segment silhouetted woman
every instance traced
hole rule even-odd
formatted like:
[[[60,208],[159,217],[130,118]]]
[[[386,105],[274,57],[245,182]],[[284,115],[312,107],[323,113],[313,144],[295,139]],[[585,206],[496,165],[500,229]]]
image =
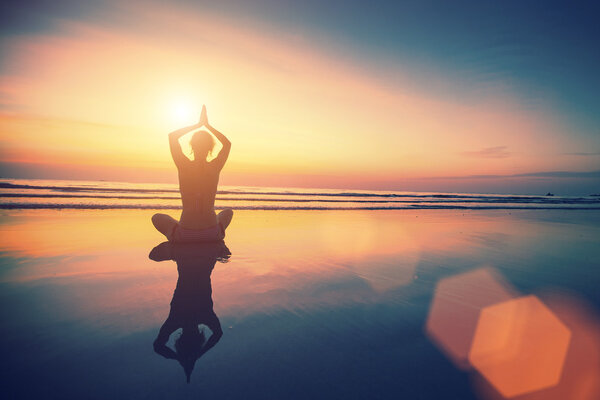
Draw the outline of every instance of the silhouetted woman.
[[[220,322],[213,308],[211,280],[211,273],[217,261],[227,262],[231,254],[223,241],[217,241],[208,243],[183,244],[167,242],[162,243],[154,248],[148,257],[155,261],[173,260],[177,263],[178,279],[171,303],[169,315],[161,327],[153,345],[155,352],[168,359],[176,359],[184,369],[188,383],[197,360],[217,344],[222,336],[222,330]],[[181,328],[181,335],[175,340],[174,349],[167,345],[171,334]],[[199,328],[199,324],[209,327],[211,334],[207,341],[204,328]]]
[[[152,217],[152,221],[157,230],[164,234],[170,242],[197,242],[223,239],[225,235],[225,230],[231,221],[233,214],[232,209],[226,209],[215,215],[214,204],[220,173],[228,157],[232,143],[221,133],[212,127],[208,122],[205,106],[203,106],[199,123],[170,133],[169,140],[171,155],[178,170],[180,190],[183,208],[179,222],[165,214],[156,214]],[[209,162],[207,158],[214,148],[215,143],[212,135],[205,131],[198,131],[194,133],[190,143],[194,156],[194,160],[190,160],[183,154],[179,141],[182,136],[194,130],[200,129],[203,125],[222,143],[222,148],[217,156]]]

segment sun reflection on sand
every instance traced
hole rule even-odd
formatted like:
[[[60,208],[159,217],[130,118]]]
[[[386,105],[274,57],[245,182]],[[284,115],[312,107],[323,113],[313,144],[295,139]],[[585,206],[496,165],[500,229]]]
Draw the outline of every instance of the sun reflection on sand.
[[[158,236],[148,228],[147,216],[150,212],[144,211],[135,211],[124,213],[112,214],[101,211],[88,210],[84,212],[65,212],[59,211],[26,211],[20,212],[18,217],[6,219],[1,227],[3,232],[0,250],[19,256],[28,257],[51,257],[65,255],[85,254],[91,251],[114,250],[118,248],[127,249],[137,246],[142,246]]]
[[[248,211],[237,212],[226,239],[235,256],[232,263],[217,269],[213,275],[213,284],[220,295],[215,306],[222,315],[284,309],[294,310],[357,302],[372,302],[385,293],[412,283],[423,251],[458,252],[468,251],[470,245],[466,238],[453,235],[457,231],[501,229],[496,221],[476,220],[466,221],[446,212],[431,212],[418,218],[415,213],[365,212],[336,212],[307,212]],[[3,239],[0,249],[7,256],[23,259],[22,266],[3,271],[1,281],[32,285],[61,285],[64,299],[59,306],[68,308],[73,317],[85,319],[85,315],[96,316],[89,323],[97,327],[106,324],[112,331],[154,325],[171,291],[175,272],[167,266],[153,264],[147,259],[148,249],[164,239],[152,226],[150,221],[151,211],[40,211],[23,211],[3,220],[1,226]],[[326,290],[333,284],[336,290]]]

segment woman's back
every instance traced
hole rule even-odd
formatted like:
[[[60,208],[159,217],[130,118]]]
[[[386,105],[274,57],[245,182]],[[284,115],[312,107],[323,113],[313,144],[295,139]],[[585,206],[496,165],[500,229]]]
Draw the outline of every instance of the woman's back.
[[[205,162],[201,161],[190,161],[178,167],[179,180],[179,184],[183,208],[179,223],[183,228],[190,229],[203,229],[216,225],[217,221],[214,209],[214,203],[218,185],[220,170],[209,162]]]

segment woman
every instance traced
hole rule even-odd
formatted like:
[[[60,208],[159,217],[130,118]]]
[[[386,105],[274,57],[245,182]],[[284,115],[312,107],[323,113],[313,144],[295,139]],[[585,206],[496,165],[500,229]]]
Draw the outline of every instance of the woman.
[[[218,240],[223,239],[225,235],[225,230],[231,221],[234,212],[230,209],[226,209],[215,215],[214,204],[220,172],[228,158],[231,146],[230,141],[221,133],[212,127],[208,122],[205,105],[203,106],[199,123],[170,133],[169,140],[171,155],[178,170],[180,190],[183,208],[179,222],[165,214],[156,214],[152,217],[152,221],[157,230],[164,234],[170,242],[192,242]],[[204,125],[221,143],[223,147],[217,156],[209,162],[207,158],[214,148],[214,140],[212,135],[204,130],[195,132],[190,142],[194,156],[194,160],[190,160],[183,154],[179,141],[182,136],[194,130],[200,129]]]
[[[177,264],[178,278],[171,303],[169,315],[161,327],[154,343],[155,352],[168,359],[175,359],[183,366],[189,384],[196,361],[217,344],[223,334],[219,319],[215,313],[212,296],[211,274],[217,261],[224,263],[228,261],[231,253],[223,241],[218,242],[187,244],[176,244],[168,242],[161,243],[152,250],[149,256],[154,261],[174,260]],[[171,335],[181,327],[181,333],[174,343],[174,348],[167,345]],[[210,328],[211,335],[207,338],[204,328],[199,328],[199,324]]]

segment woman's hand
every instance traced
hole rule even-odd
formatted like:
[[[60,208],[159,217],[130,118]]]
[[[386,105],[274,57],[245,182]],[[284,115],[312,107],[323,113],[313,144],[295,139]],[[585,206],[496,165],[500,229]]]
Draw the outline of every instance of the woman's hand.
[[[205,105],[203,105],[199,122],[200,127],[201,126],[207,126],[208,128],[208,124],[207,113]]]

